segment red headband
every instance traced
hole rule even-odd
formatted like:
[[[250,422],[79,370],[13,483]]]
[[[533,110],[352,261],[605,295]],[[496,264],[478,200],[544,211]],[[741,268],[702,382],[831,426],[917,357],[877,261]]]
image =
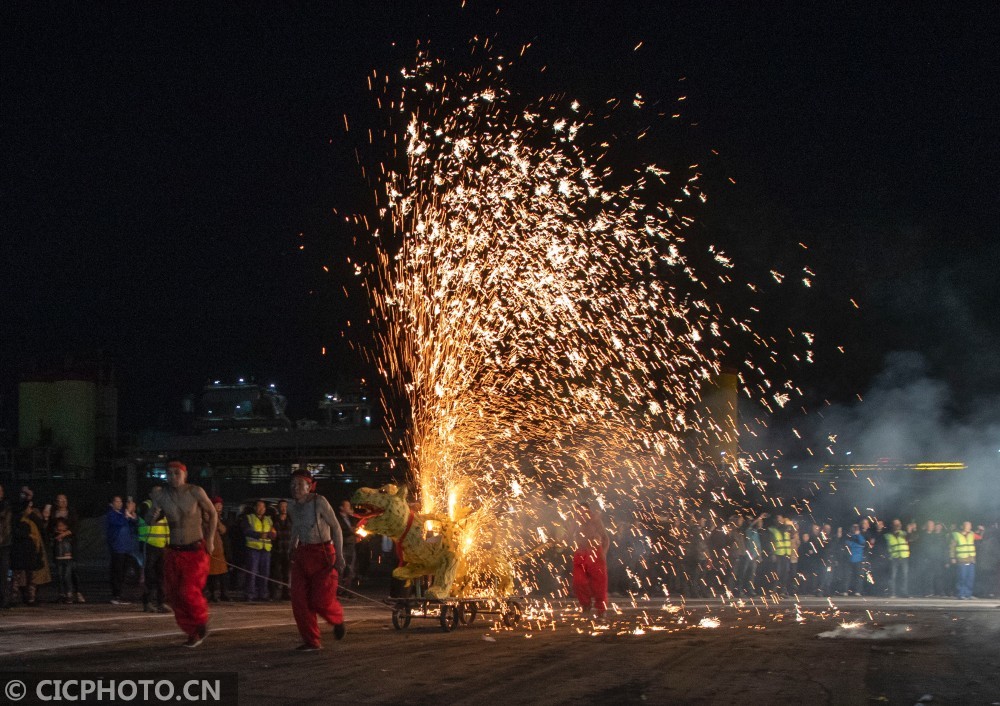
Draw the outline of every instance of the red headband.
[[[167,469],[175,468],[183,471],[187,473],[187,468],[185,464],[181,462],[177,461],[172,461],[167,464]]]
[[[293,472],[291,476],[292,478],[299,477],[306,479],[309,484],[311,488],[316,486],[316,481],[313,477],[307,470],[300,469]]]

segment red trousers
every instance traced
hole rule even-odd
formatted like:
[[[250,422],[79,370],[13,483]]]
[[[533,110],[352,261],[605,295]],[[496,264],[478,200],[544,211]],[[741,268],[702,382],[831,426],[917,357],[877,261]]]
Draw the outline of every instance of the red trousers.
[[[334,567],[336,554],[333,544],[306,544],[297,546],[292,557],[290,580],[291,586],[290,590],[293,613],[299,631],[304,642],[312,646],[320,646],[320,635],[317,616],[321,616],[327,622],[333,625],[343,624],[343,609],[337,597],[339,575]]]
[[[590,610],[592,602],[599,615],[603,614],[606,609],[608,579],[606,562],[602,550],[593,548],[577,550],[574,554],[573,561],[573,588],[577,599],[584,610]]]
[[[210,558],[203,545],[193,551],[183,551],[167,548],[164,555],[163,576],[163,589],[165,601],[173,609],[176,622],[183,632],[189,636],[193,635],[206,626],[209,618],[207,602],[203,594],[209,570]]]

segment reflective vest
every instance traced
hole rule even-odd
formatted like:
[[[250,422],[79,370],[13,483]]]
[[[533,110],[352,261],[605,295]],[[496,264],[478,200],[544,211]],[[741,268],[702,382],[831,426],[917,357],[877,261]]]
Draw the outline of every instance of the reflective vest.
[[[910,554],[910,549],[905,532],[901,530],[886,534],[886,542],[887,542],[891,559],[898,559],[909,558]]]
[[[271,551],[272,545],[270,534],[273,528],[272,518],[266,514],[262,519],[253,514],[248,516],[247,521],[249,526],[253,532],[268,535],[261,539],[247,536],[246,541],[246,547],[251,549],[260,550]]]
[[[138,529],[138,537],[140,542],[144,542],[153,547],[160,548],[166,547],[169,542],[169,526],[165,516],[151,526],[144,521],[140,519]]]
[[[771,527],[770,530],[773,550],[773,554],[779,556],[791,556],[792,552],[792,546],[790,534],[782,527]]]
[[[975,560],[976,555],[975,544],[975,535],[971,532],[967,535],[960,532],[954,532],[952,536],[955,545],[953,550],[954,558],[961,562],[970,563]]]

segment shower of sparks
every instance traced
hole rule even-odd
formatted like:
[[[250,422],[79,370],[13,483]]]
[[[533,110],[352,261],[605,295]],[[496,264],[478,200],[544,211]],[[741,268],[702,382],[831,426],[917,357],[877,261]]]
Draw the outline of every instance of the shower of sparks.
[[[502,573],[515,571],[523,591],[537,588],[535,574],[565,574],[544,550],[547,543],[567,543],[571,500],[585,496],[629,524],[640,506],[665,510],[681,497],[680,488],[707,468],[703,448],[737,434],[699,404],[734,336],[743,336],[770,356],[775,342],[756,335],[749,321],[725,312],[711,294],[732,281],[730,257],[709,244],[693,244],[686,232],[693,220],[678,213],[683,200],[704,201],[696,171],[676,177],[653,164],[618,172],[605,163],[608,141],[584,144],[584,136],[601,122],[574,101],[557,97],[524,107],[499,78],[502,62],[457,75],[445,73],[443,64],[424,59],[402,75],[401,96],[384,101],[406,125],[376,195],[385,232],[374,232],[379,261],[363,273],[380,329],[377,361],[388,383],[408,408],[406,417],[394,420],[405,432],[405,451],[423,514],[457,521],[464,571],[479,576],[478,586],[497,589]],[[785,406],[799,392],[791,382],[770,382],[757,363],[748,359],[740,378],[742,391],[764,405]],[[757,482],[742,459],[727,458],[720,468],[741,486]],[[636,93],[632,105],[642,110],[644,99]],[[694,265],[693,250],[709,264]]]

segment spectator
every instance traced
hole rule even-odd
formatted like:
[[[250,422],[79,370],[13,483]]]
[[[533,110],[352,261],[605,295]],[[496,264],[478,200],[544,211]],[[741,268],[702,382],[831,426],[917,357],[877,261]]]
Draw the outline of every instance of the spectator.
[[[356,545],[357,537],[355,532],[353,511],[349,501],[345,500],[340,503],[337,513],[337,518],[342,530],[345,568],[339,582],[340,598],[344,597],[344,589],[349,589],[354,584],[356,573]]]
[[[121,496],[115,495],[112,499],[105,516],[105,534],[110,557],[110,580],[112,596],[110,602],[115,605],[129,605],[122,597],[127,561],[135,552],[135,538],[132,531],[137,531],[137,518],[134,511],[127,511]]]
[[[972,532],[972,522],[967,521],[962,524],[961,530],[952,533],[950,548],[951,563],[957,567],[956,586],[956,597],[961,600],[968,600],[973,598],[973,591],[975,580],[976,556],[976,549],[975,542],[981,539],[981,535]]]
[[[742,515],[737,514],[730,517],[728,525],[728,544],[726,548],[728,570],[726,582],[727,589],[735,595],[738,591],[739,574],[741,566],[748,560],[746,536],[743,530],[745,519]]]
[[[281,499],[277,505],[277,511],[273,520],[274,529],[276,534],[271,553],[271,577],[274,581],[271,586],[272,599],[290,600],[289,587],[291,544],[291,519],[288,513],[288,501]]]
[[[868,574],[867,565],[865,561],[865,552],[868,547],[868,543],[858,524],[853,524],[845,539],[846,548],[849,553],[849,568],[846,595],[862,596],[862,590]]]
[[[747,552],[747,560],[742,566],[740,570],[739,588],[742,595],[750,595],[757,592],[757,588],[755,583],[759,567],[763,559],[763,543],[761,535],[761,530],[764,520],[768,517],[767,513],[762,513],[751,522],[745,532]]]
[[[145,518],[152,506],[152,499],[147,499],[143,504],[144,511],[142,516],[138,518],[138,538],[143,554],[143,592],[142,599],[144,612],[155,612],[164,613],[169,612],[164,603],[163,576],[165,551],[170,539],[169,525],[166,518],[162,517],[151,525],[146,522]]]
[[[62,518],[54,518],[52,536],[53,554],[55,561],[59,583],[60,599],[65,604],[73,604],[76,592],[74,586],[75,563],[73,534],[66,519]]]
[[[902,521],[895,518],[892,522],[892,530],[884,535],[889,555],[890,570],[889,585],[889,597],[908,597],[909,565],[910,549],[909,534],[903,530]]]
[[[45,545],[41,515],[33,506],[33,491],[25,485],[21,490],[18,506],[15,512],[17,519],[12,528],[11,563],[15,588],[19,588],[23,605],[36,606],[37,588],[50,582],[51,578]]]
[[[79,575],[75,568],[75,559],[78,550],[77,535],[79,524],[79,516],[75,509],[71,508],[68,502],[68,497],[63,493],[58,493],[55,499],[55,504],[51,511],[49,523],[49,533],[53,535],[54,523],[60,519],[65,520],[71,537],[72,547],[72,553],[74,557],[74,568],[72,572],[72,594],[76,603],[85,603],[85,598],[79,587]]]
[[[933,520],[928,520],[923,529],[910,535],[911,565],[911,593],[920,596],[928,597],[934,594],[933,580],[935,569],[933,556],[935,524]]]
[[[787,522],[783,514],[779,513],[775,518],[775,522],[769,529],[770,550],[769,554],[773,572],[775,591],[783,596],[789,596],[789,586],[793,545],[792,535],[795,533],[791,524]]]
[[[254,512],[244,516],[243,534],[245,538],[246,562],[245,567],[248,572],[246,579],[246,601],[270,601],[268,582],[270,575],[270,562],[273,541],[276,535],[272,519],[266,512],[266,503],[262,500],[256,500],[254,507]]]
[[[11,567],[11,549],[13,529],[13,515],[11,505],[5,496],[4,486],[0,485],[0,610],[8,608],[10,604],[10,588],[9,575]]]
[[[822,567],[820,557],[822,546],[820,537],[821,531],[818,525],[813,524],[810,532],[802,532],[799,551],[800,559],[799,563],[802,580],[800,591],[807,594],[816,591],[818,586]]]
[[[220,521],[217,525],[215,539],[211,556],[207,581],[208,601],[213,602],[219,600],[226,602],[230,601],[227,591],[227,580],[229,568],[227,562],[224,538],[228,531],[224,523]],[[224,504],[221,497],[217,496],[211,499],[217,513],[221,518]]]

